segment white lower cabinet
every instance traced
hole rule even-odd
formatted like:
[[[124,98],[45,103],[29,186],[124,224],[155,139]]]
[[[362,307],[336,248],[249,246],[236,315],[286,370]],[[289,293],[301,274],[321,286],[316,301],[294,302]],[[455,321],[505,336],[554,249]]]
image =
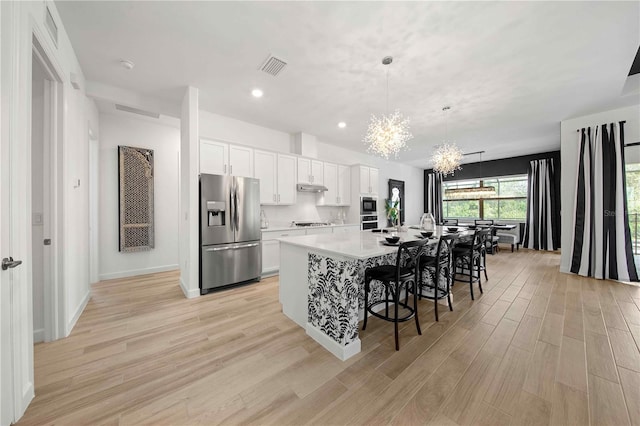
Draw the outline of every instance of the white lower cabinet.
[[[325,234],[347,232],[359,230],[359,225],[353,225],[322,227],[317,227],[306,229],[291,229],[276,231],[263,230],[262,235],[262,275],[266,276],[278,274],[280,263],[280,250],[278,238],[293,236]]]

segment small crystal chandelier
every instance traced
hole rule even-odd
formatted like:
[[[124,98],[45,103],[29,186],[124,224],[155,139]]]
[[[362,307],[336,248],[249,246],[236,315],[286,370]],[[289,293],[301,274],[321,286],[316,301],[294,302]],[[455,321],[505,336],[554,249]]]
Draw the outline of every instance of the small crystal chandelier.
[[[460,165],[462,160],[463,154],[461,150],[453,143],[449,144],[447,141],[448,131],[448,111],[450,110],[450,106],[446,106],[442,108],[445,113],[445,138],[444,143],[438,146],[432,157],[433,170],[446,176],[449,174],[453,175],[455,171],[461,169]]]
[[[373,114],[371,116],[367,132],[363,140],[364,143],[368,146],[367,151],[387,159],[391,156],[397,158],[401,150],[406,149],[406,142],[414,137],[409,130],[409,119],[403,117],[401,113],[397,110],[392,114],[388,114],[388,101],[389,97],[388,78],[388,70],[386,76],[387,81],[386,94],[387,99],[386,104],[387,110],[387,114],[379,117]],[[388,56],[382,59],[383,66],[389,65],[393,61],[392,57]]]

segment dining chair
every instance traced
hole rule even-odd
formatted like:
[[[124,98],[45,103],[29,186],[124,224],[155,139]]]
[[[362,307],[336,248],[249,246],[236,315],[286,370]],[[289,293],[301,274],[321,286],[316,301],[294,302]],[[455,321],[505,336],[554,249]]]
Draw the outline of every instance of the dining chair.
[[[471,240],[463,240],[456,244],[453,249],[454,263],[454,281],[467,282],[469,283],[471,299],[474,300],[473,283],[478,281],[478,286],[481,293],[483,293],[481,282],[481,272],[484,271],[485,277],[488,280],[486,269],[486,242],[491,229],[476,229]],[[464,276],[464,279],[458,279],[458,275]]]
[[[422,239],[403,243],[398,248],[395,265],[379,265],[365,269],[365,298],[364,302],[365,310],[362,331],[366,329],[369,314],[384,320],[394,323],[395,341],[395,348],[399,351],[398,323],[407,321],[414,318],[418,334],[422,335],[419,322],[417,298],[418,268],[419,260],[424,251],[429,239]],[[369,303],[369,297],[372,281],[380,282],[384,287],[385,291],[384,300],[375,300]],[[407,298],[404,303],[400,301],[400,294],[404,286],[405,291],[413,294],[413,306],[409,306]],[[374,307],[385,304],[384,314],[374,311]],[[406,309],[408,313],[399,318],[399,307]],[[393,314],[389,313],[389,303],[393,304]]]

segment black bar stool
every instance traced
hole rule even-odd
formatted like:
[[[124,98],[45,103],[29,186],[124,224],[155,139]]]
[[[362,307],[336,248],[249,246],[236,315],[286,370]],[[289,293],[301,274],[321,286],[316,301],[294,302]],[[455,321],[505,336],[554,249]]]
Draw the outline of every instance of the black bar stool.
[[[444,235],[439,238],[437,249],[434,255],[422,255],[420,260],[418,286],[419,294],[419,298],[426,298],[434,301],[435,320],[439,321],[438,312],[438,300],[446,298],[451,312],[453,309],[451,299],[451,287],[453,259],[452,247],[457,237],[454,235]],[[427,271],[429,278],[427,281],[423,280],[423,271]],[[445,283],[444,287],[440,285],[441,274],[445,279]]]
[[[485,277],[488,281],[486,270],[486,242],[491,233],[491,229],[476,229],[471,240],[467,241],[461,241],[455,245],[453,249],[454,261],[454,281],[469,282],[471,299],[474,300],[473,287],[473,283],[477,281],[481,293],[483,293],[481,282],[481,271],[484,271]],[[458,279],[457,275],[462,275],[465,279]]]
[[[407,321],[414,317],[418,334],[422,335],[418,315],[417,300],[418,262],[423,253],[428,240],[424,239],[402,243],[399,247],[395,265],[381,265],[365,269],[365,310],[362,330],[366,330],[368,314],[390,322],[394,322],[396,350],[399,350],[398,323]],[[373,280],[381,282],[385,288],[385,298],[369,304],[370,285]],[[413,293],[413,307],[409,306],[406,299],[404,303],[400,302],[400,293],[403,287]],[[384,303],[386,308],[384,315],[373,311],[373,308]],[[399,318],[398,310],[400,306],[410,311],[405,315]],[[393,304],[394,309],[393,316],[389,314],[389,302]]]

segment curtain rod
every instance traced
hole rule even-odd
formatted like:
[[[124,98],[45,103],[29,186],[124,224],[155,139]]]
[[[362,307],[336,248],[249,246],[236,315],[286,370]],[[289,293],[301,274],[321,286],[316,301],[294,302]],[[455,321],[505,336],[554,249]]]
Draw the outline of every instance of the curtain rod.
[[[640,142],[636,142],[632,143],[629,143],[624,145],[625,149],[627,147],[637,146],[640,145]]]
[[[622,124],[626,123],[626,120],[624,120],[622,121],[618,122]],[[583,129],[577,129],[576,132],[581,132],[579,131]]]

